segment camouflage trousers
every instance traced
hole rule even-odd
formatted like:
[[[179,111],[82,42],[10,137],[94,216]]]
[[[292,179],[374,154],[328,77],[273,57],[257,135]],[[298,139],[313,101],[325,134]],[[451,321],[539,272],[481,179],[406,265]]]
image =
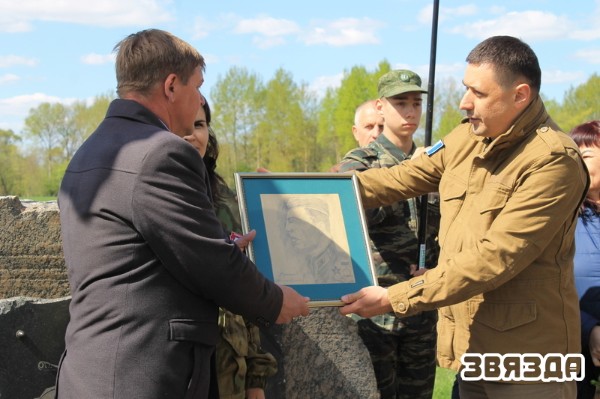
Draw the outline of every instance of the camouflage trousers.
[[[390,331],[380,327],[369,319],[358,320],[358,332],[369,352],[377,381],[378,388],[382,399],[431,399],[435,380],[436,364],[436,323],[424,318],[423,325],[408,325],[397,331]]]

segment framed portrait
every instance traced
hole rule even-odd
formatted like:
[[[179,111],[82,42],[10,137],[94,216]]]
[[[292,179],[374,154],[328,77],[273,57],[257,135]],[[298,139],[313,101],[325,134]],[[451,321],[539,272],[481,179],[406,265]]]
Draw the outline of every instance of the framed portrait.
[[[302,295],[310,298],[309,306],[342,306],[341,296],[358,290],[363,287],[377,284],[370,249],[367,229],[356,177],[352,174],[324,173],[236,173],[235,178],[244,234],[253,229],[258,233],[247,249],[249,256],[264,276],[278,284],[290,286]]]

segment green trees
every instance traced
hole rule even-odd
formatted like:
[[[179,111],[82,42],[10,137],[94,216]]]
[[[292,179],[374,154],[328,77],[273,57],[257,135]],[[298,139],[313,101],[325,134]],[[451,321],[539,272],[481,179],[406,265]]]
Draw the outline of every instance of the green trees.
[[[351,131],[355,108],[365,100],[377,98],[377,79],[393,67],[384,59],[371,72],[363,66],[355,66],[344,72],[338,87],[329,88],[320,98],[303,82],[297,83],[291,73],[280,67],[266,82],[257,74],[242,67],[231,67],[224,76],[218,78],[210,93],[209,101],[213,112],[212,126],[218,137],[221,151],[218,166],[219,173],[232,185],[234,172],[254,171],[261,167],[278,172],[324,172],[341,159],[346,152],[356,146]],[[21,133],[0,129],[0,195],[39,196],[55,196],[64,170],[74,152],[103,119],[113,95],[109,93],[97,97],[89,103],[79,101],[70,105],[44,103],[30,110]],[[555,121],[567,132],[576,125],[588,120],[600,118],[600,109],[596,106],[600,99],[600,77],[594,74],[584,83],[567,91],[562,103],[552,100],[546,102],[547,109]],[[432,134],[433,143],[448,134],[465,115],[458,107],[463,93],[461,83],[451,79],[436,81]],[[415,137],[416,144],[422,144],[425,121],[425,113],[420,128]]]
[[[21,137],[10,131],[0,131],[0,160],[3,167],[0,173],[0,194],[4,195],[35,196],[56,196],[66,165],[82,142],[89,136],[104,117],[108,106],[113,97],[109,94],[97,96],[89,106],[81,100],[71,105],[57,103],[42,103],[38,107],[30,109],[29,113],[24,122],[24,126]]]
[[[573,128],[578,125],[589,120],[600,119],[600,109],[597,104],[600,102],[600,78],[597,74],[593,74],[587,81],[579,86],[569,89],[565,94],[562,105],[554,101],[547,101],[546,106],[548,111],[554,120],[565,132],[569,132]]]

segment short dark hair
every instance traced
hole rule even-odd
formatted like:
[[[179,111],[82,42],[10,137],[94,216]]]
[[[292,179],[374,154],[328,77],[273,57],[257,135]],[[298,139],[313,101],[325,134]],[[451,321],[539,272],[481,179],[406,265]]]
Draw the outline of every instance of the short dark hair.
[[[579,147],[585,146],[586,147],[591,147],[595,146],[600,148],[600,120],[592,120],[576,126],[571,130],[570,135],[575,142]]]
[[[145,95],[157,84],[165,80],[169,74],[174,73],[178,75],[185,85],[197,66],[204,70],[205,66],[204,59],[196,49],[186,42],[166,31],[155,29],[148,29],[129,35],[115,46],[116,58],[115,64],[117,83],[117,94],[121,97],[129,92],[135,92]]]
[[[529,85],[536,93],[540,93],[541,81],[541,71],[537,57],[533,50],[525,43],[521,40],[517,38],[509,36],[493,36],[479,43],[467,56],[466,61],[470,64],[478,65],[485,64],[490,64],[498,74],[499,83],[504,86],[513,85],[518,79],[525,79]]]

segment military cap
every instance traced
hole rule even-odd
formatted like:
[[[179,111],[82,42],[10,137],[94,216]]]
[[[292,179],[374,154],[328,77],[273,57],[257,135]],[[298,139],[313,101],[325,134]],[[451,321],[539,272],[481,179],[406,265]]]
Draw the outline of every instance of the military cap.
[[[391,97],[408,92],[416,92],[427,93],[427,91],[421,88],[422,81],[418,74],[409,70],[393,70],[380,77],[378,84],[378,93],[380,98],[385,97]]]

